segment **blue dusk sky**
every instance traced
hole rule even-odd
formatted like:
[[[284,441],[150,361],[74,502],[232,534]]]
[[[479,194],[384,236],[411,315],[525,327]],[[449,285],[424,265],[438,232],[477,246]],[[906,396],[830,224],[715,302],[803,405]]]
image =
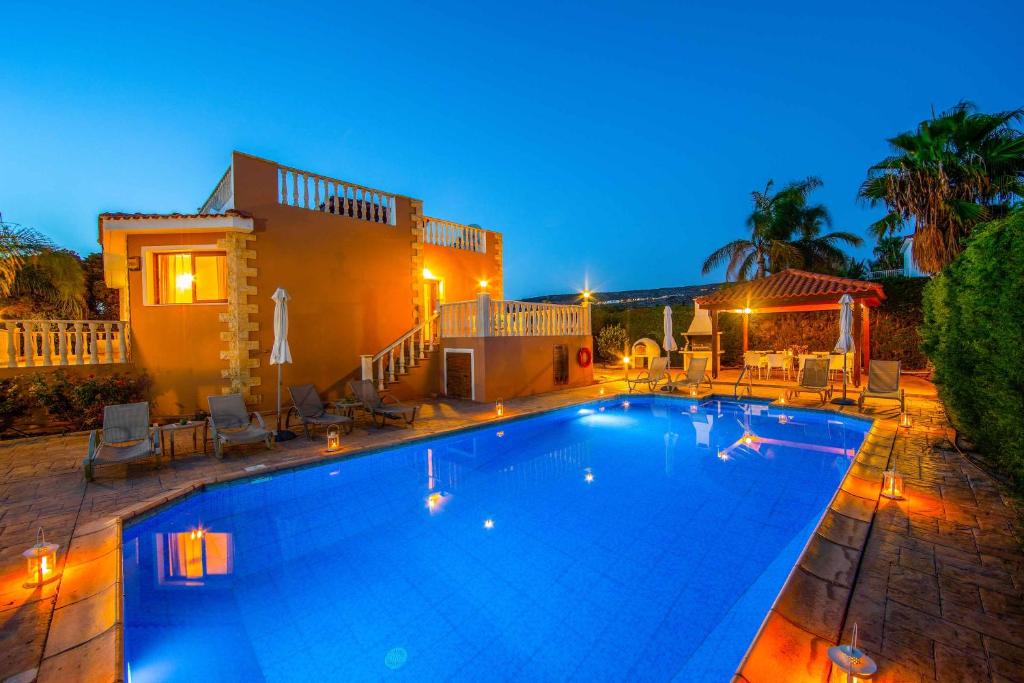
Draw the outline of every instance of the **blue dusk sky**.
[[[236,149],[305,169],[424,199],[426,214],[500,230],[505,234],[506,297],[523,297],[584,287],[608,290],[719,281],[723,273],[701,276],[700,263],[712,249],[744,234],[751,190],[815,174],[826,183],[815,195],[831,209],[837,228],[862,233],[878,213],[859,205],[855,195],[867,167],[887,153],[885,139],[964,98],[989,111],[1024,106],[1024,44],[1019,34],[1019,4],[1007,2],[763,3],[661,4],[584,2],[447,3],[213,2],[4,2],[0,6],[0,208],[5,220],[31,226],[82,253],[96,250],[96,214],[105,211],[194,211],[210,192]]]

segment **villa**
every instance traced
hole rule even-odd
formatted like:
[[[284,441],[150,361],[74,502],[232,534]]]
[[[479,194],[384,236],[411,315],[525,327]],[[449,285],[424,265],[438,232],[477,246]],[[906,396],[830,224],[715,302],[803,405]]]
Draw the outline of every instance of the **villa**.
[[[286,384],[312,383],[329,396],[339,396],[347,378],[371,379],[400,397],[412,399],[435,395],[486,401],[590,384],[593,370],[574,361],[581,348],[591,348],[589,311],[585,305],[551,305],[503,300],[503,243],[501,233],[425,215],[422,200],[356,185],[234,151],[229,168],[196,214],[106,213],[98,216],[106,285],[120,291],[122,360],[152,375],[155,412],[162,415],[186,415],[206,406],[206,396],[240,392],[252,408],[271,409],[277,370],[267,362],[273,341],[273,292],[281,286],[289,293],[289,341],[295,362],[284,369]],[[56,343],[34,365],[67,364]]]

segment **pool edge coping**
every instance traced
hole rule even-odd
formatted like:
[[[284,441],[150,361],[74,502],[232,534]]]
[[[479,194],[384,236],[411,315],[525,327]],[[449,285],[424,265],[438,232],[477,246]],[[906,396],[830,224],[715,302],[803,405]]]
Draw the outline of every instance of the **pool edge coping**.
[[[562,406],[528,409],[482,423],[466,424],[406,437],[400,436],[395,441],[334,453],[318,451],[310,455],[270,465],[255,471],[239,471],[194,482],[132,505],[106,517],[74,529],[55,592],[55,602],[36,682],[102,681],[124,682],[124,638],[122,540],[122,527],[203,490],[235,482],[372,454],[430,439],[519,421],[586,403],[639,396],[651,396],[682,401],[726,400],[732,402],[752,401],[778,405],[773,401],[753,397],[737,398],[713,392],[697,396],[666,396],[656,392],[632,393],[617,392],[606,396],[577,397]],[[792,643],[812,638],[810,658],[802,645],[799,654],[809,675],[812,663],[820,663],[824,652],[817,641],[829,640],[816,632],[824,630],[800,610],[794,595],[807,587],[800,572],[831,586],[842,587],[804,568],[817,538],[856,552],[856,563],[839,612],[833,631],[837,634],[827,645],[838,643],[856,574],[877,506],[883,468],[875,464],[883,454],[875,452],[865,456],[866,447],[879,445],[868,440],[881,434],[883,419],[846,413],[823,406],[787,406],[793,409],[836,414],[872,422],[861,446],[741,660],[733,680],[755,683],[765,679],[757,675],[760,661],[770,648],[775,656],[779,650],[769,641],[778,618],[799,632],[788,639]],[[827,520],[837,515],[865,525],[857,547],[835,543],[820,533]],[[85,567],[103,562],[114,565],[113,575],[92,572]],[[852,479],[861,480],[858,491],[874,490],[873,499],[846,490]],[[867,503],[871,505],[866,521],[846,513]],[[889,425],[885,456],[887,464],[897,430]],[[870,480],[853,474],[856,465],[873,471]],[[827,593],[834,609],[837,605],[830,589]],[[779,680],[777,668],[769,680]],[[830,563],[826,556],[824,562],[810,563],[814,566]],[[824,679],[828,672],[827,666],[818,677]]]

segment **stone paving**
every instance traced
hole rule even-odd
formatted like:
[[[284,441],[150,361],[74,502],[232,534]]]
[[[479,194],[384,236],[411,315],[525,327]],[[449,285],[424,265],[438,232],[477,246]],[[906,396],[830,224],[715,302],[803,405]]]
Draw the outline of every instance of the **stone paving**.
[[[861,642],[882,667],[875,680],[942,680],[1003,681],[1024,680],[1024,553],[1021,549],[1018,506],[987,475],[950,447],[948,430],[939,404],[926,391],[910,401],[915,426],[898,432],[891,448],[908,487],[905,502],[882,501],[874,517],[858,567],[832,590],[846,605],[842,630],[847,636],[855,621],[859,624]],[[66,548],[75,530],[137,504],[202,481],[244,473],[244,468],[262,462],[269,467],[307,460],[323,451],[324,443],[300,439],[280,444],[274,451],[255,449],[219,459],[190,453],[191,437],[181,434],[177,459],[156,470],[147,464],[99,469],[96,481],[86,485],[81,472],[87,437],[76,435],[0,443],[0,682],[16,675],[18,683],[32,681],[44,653],[60,650],[50,627],[60,587],[59,580],[35,591],[23,588],[22,551],[34,542],[37,527],[45,527],[48,539]],[[344,451],[379,446],[494,419],[493,406],[430,400],[414,430],[390,427],[379,431],[363,423],[344,440]],[[796,649],[769,654],[781,663],[799,656],[813,663],[790,670],[780,666],[771,680],[828,680],[830,671],[819,664],[828,642],[789,623]],[[598,397],[600,388],[590,387],[505,402],[506,417],[543,410]],[[65,590],[60,598],[63,610],[90,595]],[[777,399],[779,386],[755,383],[754,394]],[[602,385],[608,394],[625,390],[621,381]],[[893,411],[880,404],[878,419],[893,419]],[[731,382],[722,382],[714,390],[732,394]],[[107,632],[87,644],[109,637]],[[853,587],[837,590],[842,582]]]

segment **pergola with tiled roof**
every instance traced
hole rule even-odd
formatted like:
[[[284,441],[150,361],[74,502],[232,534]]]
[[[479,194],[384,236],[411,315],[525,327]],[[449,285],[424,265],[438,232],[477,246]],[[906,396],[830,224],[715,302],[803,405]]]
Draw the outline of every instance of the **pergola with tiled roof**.
[[[857,356],[859,360],[854,366],[854,382],[859,385],[862,366],[866,367],[870,352],[870,308],[879,306],[886,297],[882,285],[878,283],[838,277],[790,269],[770,276],[725,287],[711,294],[696,298],[695,303],[711,313],[712,329],[712,374],[717,377],[719,369],[719,356],[718,313],[731,312],[743,315],[743,351],[747,352],[749,315],[753,313],[776,313],[838,310],[840,297],[847,294],[853,298],[855,307],[861,314],[854,316],[854,338],[859,340]]]

